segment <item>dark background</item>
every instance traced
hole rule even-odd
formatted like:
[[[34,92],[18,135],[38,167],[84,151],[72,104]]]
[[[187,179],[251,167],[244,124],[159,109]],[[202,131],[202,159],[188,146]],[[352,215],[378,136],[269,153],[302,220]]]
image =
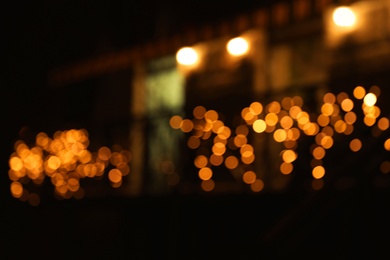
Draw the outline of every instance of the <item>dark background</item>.
[[[3,85],[1,89],[2,101],[0,207],[0,259],[40,258],[111,259],[277,259],[291,256],[314,259],[349,259],[365,255],[371,259],[384,259],[388,258],[389,232],[389,190],[373,188],[371,177],[358,178],[359,185],[352,189],[326,189],[319,193],[310,193],[300,189],[286,193],[251,196],[247,194],[232,194],[221,196],[170,196],[133,198],[103,197],[81,200],[53,201],[34,207],[11,197],[9,190],[8,161],[14,142],[21,137],[29,137],[29,133],[65,127],[88,117],[90,109],[87,102],[75,113],[63,108],[70,105],[72,99],[55,96],[59,92],[47,84],[47,74],[49,70],[103,54],[142,44],[160,37],[173,35],[186,29],[231,18],[238,13],[269,5],[270,1],[160,1],[13,1],[2,11],[5,18],[3,34],[5,65]],[[363,174],[371,171],[365,162],[361,161],[354,166]],[[78,89],[80,95],[89,97],[93,88]]]

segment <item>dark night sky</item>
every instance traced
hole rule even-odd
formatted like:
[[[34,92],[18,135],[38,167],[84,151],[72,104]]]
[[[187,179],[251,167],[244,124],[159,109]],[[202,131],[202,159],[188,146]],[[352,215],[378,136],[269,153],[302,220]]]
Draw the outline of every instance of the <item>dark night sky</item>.
[[[159,37],[170,36],[189,27],[195,28],[200,25],[216,23],[265,5],[267,1],[259,1],[255,4],[250,1],[207,1],[203,0],[193,1],[132,1],[84,0],[80,1],[72,0],[65,0],[55,1],[42,0],[38,1],[24,1],[10,2],[7,9],[3,10],[5,19],[5,58],[7,66],[5,75],[7,87],[2,90],[4,100],[3,104],[7,110],[7,133],[11,139],[24,123],[24,120],[29,120],[37,113],[45,113],[45,107],[41,100],[50,98],[50,92],[47,85],[47,73],[51,69],[74,63],[106,53],[120,50],[152,40]]]
[[[7,80],[7,85],[5,103],[6,107],[12,107],[12,121],[22,116],[29,117],[29,113],[33,113],[32,108],[39,108],[40,104],[35,102],[48,94],[44,92],[47,87],[47,74],[50,69],[77,62],[104,53],[123,49],[149,41],[162,36],[170,36],[189,27],[195,28],[200,25],[214,23],[234,17],[240,13],[247,12],[259,7],[265,6],[267,1],[259,1],[255,4],[250,1],[207,1],[203,0],[193,1],[132,1],[84,0],[80,1],[72,0],[65,0],[55,1],[42,0],[38,1],[23,1],[11,2],[7,9],[3,10],[5,19],[5,55],[7,67],[5,75]],[[26,107],[30,108],[27,112]]]

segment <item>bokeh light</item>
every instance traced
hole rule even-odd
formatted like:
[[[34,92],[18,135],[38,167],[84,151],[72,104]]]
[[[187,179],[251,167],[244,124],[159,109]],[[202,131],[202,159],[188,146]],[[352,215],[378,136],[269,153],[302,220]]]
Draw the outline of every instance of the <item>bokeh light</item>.
[[[349,27],[353,26],[356,22],[356,16],[352,9],[348,7],[344,6],[340,6],[342,7],[339,7],[334,10],[332,18],[333,18],[333,22],[338,26],[343,27]]]
[[[249,46],[248,41],[241,37],[237,37],[232,39],[227,43],[227,44],[226,48],[230,55],[235,56],[241,56],[247,53],[249,49]]]
[[[198,53],[193,48],[189,47],[183,47],[177,52],[176,57],[177,62],[182,65],[187,65],[187,66],[196,64],[198,62],[199,56],[198,58]]]
[[[80,180],[84,178],[93,178],[102,176],[106,168],[111,164],[113,167],[108,174],[108,179],[118,187],[122,181],[122,176],[127,175],[130,171],[129,164],[131,160],[131,153],[126,150],[120,149],[116,152],[112,152],[107,146],[101,146],[95,154],[88,150],[89,145],[88,132],[84,129],[71,129],[63,131],[56,131],[50,139],[46,133],[41,132],[36,135],[35,141],[35,145],[31,148],[21,140],[15,141],[15,152],[11,154],[9,161],[9,176],[12,181],[10,188],[13,196],[23,201],[28,201],[31,205],[36,206],[40,204],[41,200],[40,194],[36,192],[28,192],[32,185],[42,186],[46,177],[50,179],[49,183],[53,184],[55,194],[63,198],[83,198],[85,193],[81,186]]]

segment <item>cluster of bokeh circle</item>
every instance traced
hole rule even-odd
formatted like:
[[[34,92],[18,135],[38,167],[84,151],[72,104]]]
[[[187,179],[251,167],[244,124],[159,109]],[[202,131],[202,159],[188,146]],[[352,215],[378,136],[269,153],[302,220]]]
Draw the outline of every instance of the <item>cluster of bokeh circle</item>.
[[[222,120],[218,111],[212,109],[208,110],[203,106],[197,106],[192,110],[193,118],[184,118],[178,114],[170,118],[170,127],[180,130],[188,135],[186,143],[189,149],[203,151],[208,148],[209,152],[198,152],[192,163],[198,170],[198,176],[201,181],[201,188],[206,191],[212,191],[217,183],[213,179],[214,167],[226,167],[232,172],[240,172],[242,181],[250,186],[251,191],[258,192],[264,189],[264,181],[252,166],[256,159],[255,146],[249,142],[249,133],[260,134],[271,134],[274,142],[282,144],[283,148],[280,152],[281,163],[278,169],[282,175],[290,175],[294,169],[294,162],[298,157],[297,147],[299,139],[302,135],[313,136],[314,142],[309,149],[313,158],[311,162],[311,174],[313,178],[313,188],[320,189],[323,184],[322,180],[326,173],[326,167],[323,162],[328,150],[335,146],[335,135],[350,135],[355,131],[355,123],[360,120],[359,115],[363,115],[362,122],[367,127],[371,127],[373,136],[378,136],[389,131],[389,118],[381,115],[381,109],[377,105],[377,100],[381,92],[379,86],[372,86],[367,90],[361,86],[357,86],[351,95],[343,91],[337,94],[329,92],[323,95],[322,102],[319,107],[319,112],[315,113],[305,110],[304,102],[301,96],[285,97],[280,101],[273,101],[266,104],[257,101],[253,102],[247,107],[243,108],[241,112],[242,123],[232,128],[226,125]],[[358,138],[353,138],[349,143],[350,152],[357,152],[362,149],[363,141]],[[381,173],[386,174],[390,172],[390,160],[384,160],[380,166]],[[384,151],[390,151],[390,137],[383,142]],[[240,151],[238,156],[231,151]],[[357,113],[356,109],[361,109],[361,113]],[[211,146],[209,139],[213,140]]]
[[[215,167],[225,167],[232,172],[240,174],[241,181],[249,186],[252,191],[259,192],[263,190],[265,183],[253,166],[256,160],[255,145],[250,142],[250,134],[271,134],[274,142],[283,145],[280,154],[281,162],[278,168],[281,174],[288,175],[294,171],[294,163],[299,156],[297,150],[299,139],[304,135],[313,137],[314,143],[310,146],[311,160],[311,174],[316,188],[322,188],[322,179],[326,174],[327,168],[323,161],[327,153],[335,144],[335,135],[351,135],[355,130],[355,125],[359,120],[367,127],[372,128],[372,136],[379,136],[389,131],[389,118],[382,115],[377,100],[381,92],[379,87],[373,86],[368,90],[361,86],[356,86],[351,96],[344,92],[336,94],[329,92],[322,96],[322,102],[319,106],[319,113],[305,111],[304,101],[301,96],[285,97],[278,101],[273,101],[266,104],[256,101],[241,110],[240,115],[243,123],[231,128],[224,123],[217,110],[208,110],[203,106],[197,106],[192,110],[193,118],[184,118],[179,115],[172,116],[169,121],[170,126],[187,134],[186,144],[190,150],[210,150],[206,153],[198,153],[193,160],[202,190],[210,192],[214,190],[216,183],[213,178]],[[44,185],[45,180],[49,179],[54,188],[54,196],[60,199],[82,198],[86,195],[81,183],[86,179],[107,179],[114,189],[122,185],[123,177],[130,173],[132,157],[132,153],[118,145],[100,147],[95,153],[87,149],[90,143],[88,131],[82,128],[55,132],[51,138],[44,132],[37,133],[34,144],[31,148],[22,140],[16,141],[14,145],[15,151],[10,155],[8,176],[11,182],[10,189],[12,196],[36,206],[40,203],[40,195],[36,188]],[[354,138],[349,141],[350,152],[358,152],[364,144],[359,138]],[[390,173],[390,160],[385,160],[381,163],[379,171],[384,174]],[[390,138],[385,138],[383,145],[384,152],[390,152]]]

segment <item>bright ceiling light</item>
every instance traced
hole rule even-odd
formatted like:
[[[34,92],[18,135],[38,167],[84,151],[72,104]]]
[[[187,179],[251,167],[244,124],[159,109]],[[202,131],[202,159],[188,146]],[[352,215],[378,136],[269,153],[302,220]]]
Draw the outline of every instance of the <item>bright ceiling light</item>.
[[[177,52],[176,57],[177,62],[182,65],[188,65],[186,66],[193,65],[198,61],[198,55],[196,51],[193,48],[189,47],[183,47]]]
[[[237,37],[230,40],[227,45],[227,49],[229,53],[230,54],[234,56],[240,56],[245,54],[248,52],[249,48],[248,42],[243,38],[241,37]]]
[[[333,21],[337,26],[344,27],[349,27],[353,26],[356,22],[356,16],[352,9],[348,7],[346,7],[342,6],[344,7],[339,7],[334,10],[333,15]]]

